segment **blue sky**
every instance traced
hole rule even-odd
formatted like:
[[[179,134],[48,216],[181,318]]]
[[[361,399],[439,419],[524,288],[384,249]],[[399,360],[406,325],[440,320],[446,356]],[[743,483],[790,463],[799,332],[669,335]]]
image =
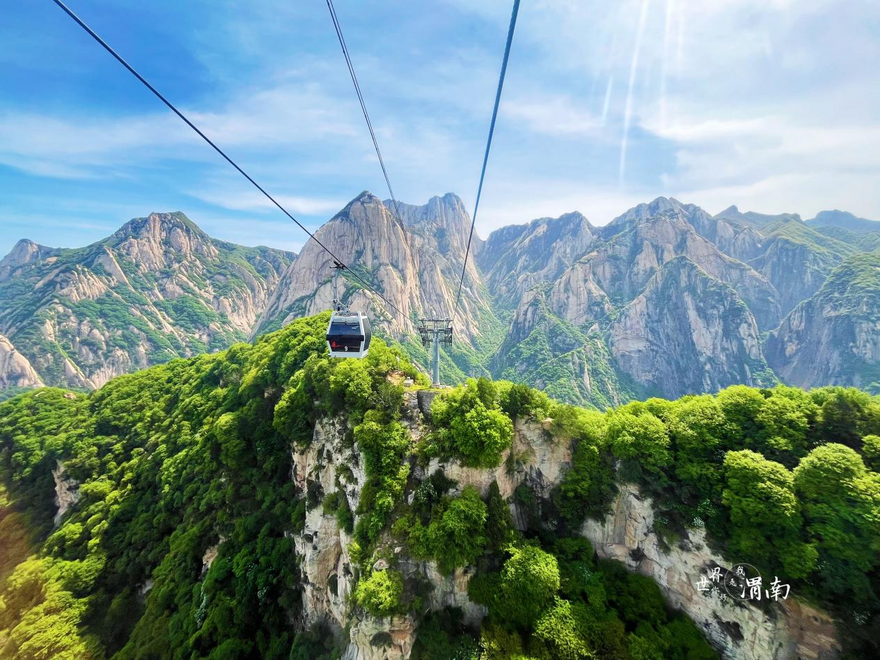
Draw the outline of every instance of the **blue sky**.
[[[481,236],[502,225],[579,210],[600,225],[634,205],[662,194],[699,204],[713,213],[735,203],[743,210],[799,213],[806,218],[825,208],[839,208],[880,220],[880,3],[870,0],[524,0],[477,228]],[[52,246],[80,246],[106,236],[130,218],[156,211],[182,210],[213,236],[237,242],[299,249],[305,237],[48,0],[35,0],[6,9],[0,34],[0,254],[24,236]],[[364,188],[385,197],[384,185],[323,0],[186,1],[70,0],[70,6],[309,227],[318,227]],[[412,204],[452,190],[472,207],[510,10],[507,0],[335,1],[398,198]]]

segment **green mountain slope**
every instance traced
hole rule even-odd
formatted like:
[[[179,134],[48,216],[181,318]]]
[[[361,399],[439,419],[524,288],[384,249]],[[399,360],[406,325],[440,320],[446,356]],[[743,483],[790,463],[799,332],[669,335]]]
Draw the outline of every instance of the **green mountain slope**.
[[[210,238],[182,213],[171,213],[133,219],[109,238],[81,249],[48,249],[23,240],[0,264],[0,331],[31,364],[45,384],[90,389],[101,385],[114,376],[172,359],[222,349],[246,338],[292,254],[268,248],[246,248]]]
[[[822,211],[814,218],[806,222],[806,224],[814,227],[835,227],[840,228],[854,232],[862,233],[875,232],[880,231],[880,222],[857,217],[854,214],[838,210],[831,211]]]
[[[673,402],[653,399],[602,414],[555,403],[529,387],[481,380],[437,394],[418,392],[423,379],[399,353],[376,341],[367,360],[330,360],[323,349],[324,314],[223,352],[173,362],[117,378],[86,396],[48,388],[0,403],[0,581],[0,658],[332,658],[348,647],[363,655],[388,652],[400,657],[535,658],[716,657],[701,631],[717,646],[759,655],[776,644],[801,644],[785,632],[797,613],[780,602],[757,606],[708,604],[685,580],[686,590],[625,571],[624,564],[595,556],[584,517],[611,525],[623,494],[639,488],[643,505],[655,509],[652,537],[661,539],[664,572],[706,534],[721,567],[744,560],[791,583],[793,592],[834,612],[845,631],[833,644],[862,645],[859,654],[878,650],[867,626],[880,610],[877,582],[880,500],[880,401],[853,390],[760,390],[741,387]],[[663,594],[699,618],[699,626],[664,605]],[[626,553],[631,567],[648,572],[656,559],[642,565],[637,546]],[[66,507],[54,525],[53,485]],[[408,376],[418,382],[410,391],[399,385]]]

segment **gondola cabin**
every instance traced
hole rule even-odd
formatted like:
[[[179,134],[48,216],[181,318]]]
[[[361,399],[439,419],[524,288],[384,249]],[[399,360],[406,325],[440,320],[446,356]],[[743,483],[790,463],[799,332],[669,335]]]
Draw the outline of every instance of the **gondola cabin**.
[[[326,339],[331,357],[344,358],[362,358],[367,355],[371,339],[371,328],[369,320],[366,315],[360,312],[333,312],[327,330]]]

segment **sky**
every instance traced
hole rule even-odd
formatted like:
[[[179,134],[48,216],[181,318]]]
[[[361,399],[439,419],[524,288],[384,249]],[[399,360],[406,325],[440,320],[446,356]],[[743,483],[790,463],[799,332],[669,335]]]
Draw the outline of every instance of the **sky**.
[[[599,226],[637,204],[665,194],[716,213],[730,205],[765,213],[793,212],[810,219],[820,210],[837,208],[880,220],[880,2],[865,0],[523,0],[477,225],[481,237],[501,226],[578,210]],[[0,28],[0,255],[23,236],[50,246],[79,247],[107,236],[128,220],[155,211],[183,211],[212,236],[243,244],[299,250],[306,237],[49,0],[35,0],[7,7]],[[387,198],[384,181],[323,0],[187,0],[69,0],[68,5],[308,227],[314,230],[365,189]],[[473,207],[511,8],[509,0],[336,0],[336,7],[397,197],[407,203],[425,203],[431,196],[454,192]]]

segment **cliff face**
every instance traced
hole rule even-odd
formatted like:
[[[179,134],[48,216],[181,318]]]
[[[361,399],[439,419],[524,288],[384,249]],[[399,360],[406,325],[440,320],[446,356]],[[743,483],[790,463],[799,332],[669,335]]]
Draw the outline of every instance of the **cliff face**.
[[[516,304],[528,290],[542,283],[554,281],[576,260],[587,252],[594,239],[595,229],[583,215],[574,211],[554,219],[546,218],[535,220],[527,225],[501,229],[491,234],[478,255],[477,262],[485,275],[488,288],[501,304]]]
[[[24,388],[40,387],[44,384],[25,356],[18,352],[9,340],[0,334],[0,389],[17,387]]]
[[[757,324],[746,306],[731,288],[714,280],[687,258],[679,257],[663,266],[651,280],[641,295],[623,309],[611,326],[609,340],[612,354],[623,371],[663,396],[674,398],[688,393],[716,391],[732,384],[769,385],[773,379],[762,356]]]
[[[368,281],[393,307],[351,281],[340,278],[340,296],[354,309],[370,312],[382,332],[397,337],[413,332],[412,317],[446,318],[452,313],[471,222],[460,200],[452,194],[433,199],[424,206],[399,205],[398,209],[392,209],[372,194],[364,192],[318,230],[315,237],[345,263],[356,264],[357,273]],[[261,333],[285,325],[298,316],[332,308],[332,258],[314,241],[310,240],[284,274],[254,332]],[[495,320],[473,260],[469,260],[464,282],[460,318]],[[459,323],[456,329],[466,341],[475,341],[486,329],[478,323]]]
[[[635,486],[623,484],[605,519],[587,522],[580,533],[592,542],[599,556],[612,558],[657,581],[671,608],[685,610],[724,658],[786,660],[838,657],[841,648],[833,619],[793,597],[768,610],[697,591],[696,584],[700,576],[716,566],[731,568],[731,563],[708,549],[703,530],[697,530],[671,548],[664,545],[653,530],[653,505]],[[318,623],[330,624],[347,660],[401,660],[408,658],[414,643],[417,623],[411,615],[376,618],[362,612],[354,614],[347,603],[358,577],[350,553],[353,538],[340,528],[335,517],[316,507],[307,513],[305,531],[296,540],[297,555],[302,556],[303,620],[297,624],[303,631]],[[509,499],[520,484],[525,484],[540,498],[547,498],[560,482],[571,461],[571,442],[553,437],[539,422],[522,420],[516,423],[513,443],[496,469],[477,469],[435,459],[425,467],[415,467],[414,478],[423,478],[439,469],[454,482],[453,495],[470,485],[485,498],[492,483],[497,482],[501,496]],[[294,479],[300,488],[329,494],[340,484],[351,509],[356,510],[366,479],[356,446],[345,446],[347,427],[341,419],[331,419],[318,423],[312,444],[304,451],[294,452]],[[460,569],[444,577],[432,561],[417,561],[407,557],[405,547],[389,539],[396,564],[408,581],[421,581],[430,586],[425,605],[430,612],[453,606],[462,609],[464,621],[476,625],[486,614],[486,609],[469,601],[467,591],[473,569]],[[414,393],[408,393],[404,422],[415,442],[427,431]],[[528,524],[527,515],[513,502],[510,509],[517,526],[524,530]],[[510,469],[506,456],[515,455],[514,469]]]
[[[768,362],[786,382],[804,387],[818,383],[852,385],[874,391],[880,389],[880,254],[874,253],[850,258],[835,270],[815,296],[796,307],[768,338],[765,351]]]
[[[749,264],[771,282],[778,292],[782,315],[787,314],[798,304],[815,294],[822,285],[830,271],[840,263],[839,259],[832,255],[812,249],[807,245],[784,237],[774,237],[768,240],[764,252]],[[797,277],[792,275],[797,272]]]
[[[587,521],[582,532],[593,544],[598,554],[624,562],[630,569],[651,577],[657,582],[671,606],[685,611],[697,624],[724,658],[783,660],[833,658],[840,656],[841,646],[833,619],[826,614],[796,599],[782,600],[776,613],[769,613],[747,605],[730,597],[721,597],[722,589],[702,592],[697,589],[697,581],[718,566],[730,569],[730,563],[707,548],[704,530],[691,530],[686,538],[670,548],[665,549],[653,528],[654,514],[650,498],[643,497],[636,486],[624,484],[613,504],[612,511],[603,521]]]
[[[0,330],[15,345],[20,357],[17,368],[29,385],[46,384],[89,389],[99,387],[115,376],[171,359],[224,348],[246,337],[292,254],[266,248],[244,248],[210,238],[182,214],[153,214],[132,220],[107,239],[81,249],[51,250],[23,240],[0,264]],[[38,378],[24,366],[28,361]]]

